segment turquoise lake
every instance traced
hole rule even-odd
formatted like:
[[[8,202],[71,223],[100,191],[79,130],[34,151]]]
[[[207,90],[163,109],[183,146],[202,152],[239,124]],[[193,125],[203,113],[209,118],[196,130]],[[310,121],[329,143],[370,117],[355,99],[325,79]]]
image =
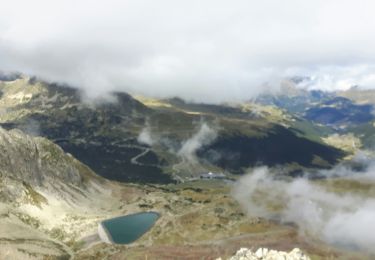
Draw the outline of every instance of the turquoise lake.
[[[102,226],[106,229],[112,241],[117,244],[128,244],[133,242],[139,238],[151,228],[160,216],[157,212],[143,212],[140,213],[118,217],[106,220],[102,222]]]

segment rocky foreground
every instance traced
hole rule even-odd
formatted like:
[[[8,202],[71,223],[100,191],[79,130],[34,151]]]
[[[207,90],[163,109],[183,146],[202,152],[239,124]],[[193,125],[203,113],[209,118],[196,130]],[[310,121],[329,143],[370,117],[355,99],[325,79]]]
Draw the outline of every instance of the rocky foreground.
[[[289,253],[283,251],[271,250],[267,248],[260,248],[256,251],[254,252],[251,250],[247,248],[241,248],[241,249],[237,251],[235,255],[228,259],[231,260],[256,260],[260,259],[267,260],[310,260],[310,257],[304,254],[299,248],[295,248],[291,251]],[[220,258],[216,260],[221,260],[221,258]]]

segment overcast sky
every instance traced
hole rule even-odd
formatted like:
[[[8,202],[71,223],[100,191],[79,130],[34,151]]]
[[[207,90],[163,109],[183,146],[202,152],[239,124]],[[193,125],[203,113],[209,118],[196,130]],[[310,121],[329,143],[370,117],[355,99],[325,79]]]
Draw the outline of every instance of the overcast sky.
[[[100,1],[80,0],[0,0],[0,70],[19,71],[49,80],[63,82],[85,89],[90,96],[100,95],[111,90],[121,90],[137,93],[160,96],[178,96],[199,101],[227,101],[247,98],[271,86],[277,86],[280,79],[298,74],[315,78],[310,87],[333,90],[358,85],[368,88],[375,87],[375,0],[284,0],[239,1],[201,0],[104,0]]]

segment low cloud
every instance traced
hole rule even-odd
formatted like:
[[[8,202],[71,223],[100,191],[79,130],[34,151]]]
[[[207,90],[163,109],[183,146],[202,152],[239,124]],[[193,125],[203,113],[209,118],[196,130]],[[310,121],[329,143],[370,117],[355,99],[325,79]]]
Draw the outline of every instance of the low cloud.
[[[199,127],[199,130],[190,138],[183,143],[182,146],[177,153],[178,156],[182,158],[185,162],[192,163],[197,163],[198,161],[196,154],[197,151],[202,147],[209,144],[215,140],[217,136],[217,131],[206,123],[202,123]]]
[[[157,142],[157,138],[152,134],[150,125],[147,123],[146,122],[146,126],[142,129],[137,138],[137,141],[142,144],[149,145],[147,146],[152,146],[153,144]]]
[[[138,135],[137,140],[140,144],[144,144],[150,146],[157,145],[161,145],[171,153],[176,154],[182,161],[182,163],[197,164],[198,160],[196,153],[202,147],[209,144],[215,140],[217,136],[217,127],[212,126],[207,123],[202,121],[202,122],[197,123],[196,131],[191,134],[193,135],[189,138],[184,140],[178,140],[169,136],[166,134],[162,134],[152,130],[152,127],[148,121],[145,126]]]
[[[301,233],[315,236],[333,245],[354,249],[364,250],[375,254],[375,233],[369,230],[375,225],[375,200],[371,195],[347,190],[342,193],[336,193],[325,186],[304,178],[295,179],[291,181],[277,179],[267,166],[255,169],[250,173],[239,180],[234,186],[233,195],[249,215],[262,217],[286,223],[293,223],[297,224]],[[375,168],[371,165],[365,172],[355,172],[346,168],[345,176],[339,179],[374,185]],[[331,171],[340,172],[345,168],[338,167]]]

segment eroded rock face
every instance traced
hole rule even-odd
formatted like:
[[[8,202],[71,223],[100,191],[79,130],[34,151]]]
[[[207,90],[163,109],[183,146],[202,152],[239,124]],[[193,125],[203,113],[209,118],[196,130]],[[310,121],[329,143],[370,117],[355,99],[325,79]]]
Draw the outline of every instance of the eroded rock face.
[[[228,259],[231,260],[256,260],[260,259],[267,260],[310,260],[310,257],[306,255],[298,248],[294,248],[292,251],[288,252],[273,250],[266,248],[260,248],[254,252],[251,250],[247,248],[241,248],[241,249],[237,251],[235,255]]]
[[[75,185],[79,185],[81,181],[81,177],[77,168],[77,167],[66,161],[74,161],[74,159],[65,154],[62,149],[46,139],[42,138],[36,138],[25,134],[19,130],[6,131],[0,127],[0,170],[3,176],[10,176],[21,179],[28,182],[28,183],[40,186],[44,184],[46,179],[51,178],[56,178]]]
[[[87,167],[70,155],[65,153],[61,148],[45,138],[28,136],[18,129],[7,131],[0,127],[0,171],[1,201],[14,201],[24,193],[26,193],[35,198],[39,196],[33,193],[34,189],[49,191],[60,197],[66,197],[79,190],[85,190],[89,187],[88,182],[96,178],[96,175]]]
[[[30,136],[17,129],[8,131],[0,128],[0,259],[42,259],[46,258],[57,259],[69,259],[72,255],[70,247],[66,245],[67,241],[77,241],[84,232],[89,232],[95,228],[99,210],[105,208],[100,212],[104,215],[106,204],[109,208],[118,207],[115,200],[114,205],[108,202],[110,191],[107,190],[106,181],[99,177],[85,165],[81,163],[72,156],[64,152],[59,146],[44,138]]]

